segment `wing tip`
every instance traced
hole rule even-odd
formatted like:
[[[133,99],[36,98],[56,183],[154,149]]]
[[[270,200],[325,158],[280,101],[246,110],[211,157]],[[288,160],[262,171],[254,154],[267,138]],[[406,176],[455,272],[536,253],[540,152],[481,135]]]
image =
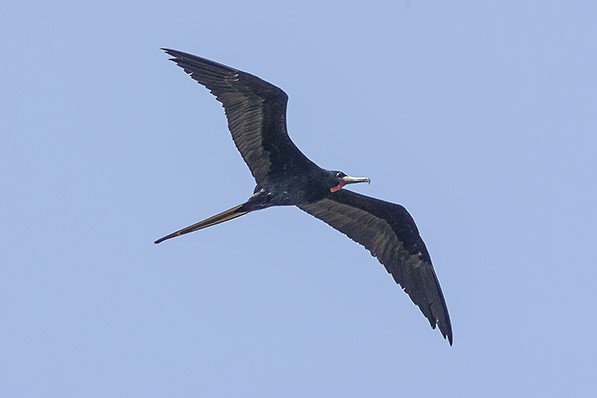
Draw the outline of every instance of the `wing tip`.
[[[447,332],[442,330],[440,326],[440,330],[445,340],[446,338],[450,346],[453,346],[453,337],[451,329],[450,328]]]
[[[444,318],[440,317],[437,317],[429,319],[431,325],[434,330],[437,326],[444,339],[448,341],[451,347],[453,344],[453,335],[451,323],[448,312],[446,307],[445,310]]]
[[[437,325],[444,339],[445,339],[449,342],[450,346],[453,346],[453,335],[452,331],[451,324],[448,317],[448,320],[447,325],[439,320],[437,320],[435,324],[432,325],[433,329],[435,329],[436,325]]]
[[[170,59],[171,61],[175,61],[180,58],[181,58],[181,56],[185,55],[185,53],[175,50],[168,48],[163,47],[159,49],[164,52],[171,57]]]

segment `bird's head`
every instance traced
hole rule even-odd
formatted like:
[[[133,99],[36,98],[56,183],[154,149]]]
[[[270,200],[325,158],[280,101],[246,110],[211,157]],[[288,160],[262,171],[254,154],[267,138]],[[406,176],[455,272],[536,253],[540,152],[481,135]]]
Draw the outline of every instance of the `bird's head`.
[[[328,171],[330,177],[330,185],[329,190],[333,193],[341,189],[348,184],[364,182],[370,183],[370,179],[367,177],[352,177],[347,175],[343,172],[339,171]]]

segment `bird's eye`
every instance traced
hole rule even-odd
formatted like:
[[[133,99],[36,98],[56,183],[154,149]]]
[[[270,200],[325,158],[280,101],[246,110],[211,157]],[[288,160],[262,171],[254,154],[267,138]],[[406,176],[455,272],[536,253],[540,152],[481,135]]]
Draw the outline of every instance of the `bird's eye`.
[[[341,178],[345,176],[345,174],[341,172],[337,172],[336,175],[337,178]]]

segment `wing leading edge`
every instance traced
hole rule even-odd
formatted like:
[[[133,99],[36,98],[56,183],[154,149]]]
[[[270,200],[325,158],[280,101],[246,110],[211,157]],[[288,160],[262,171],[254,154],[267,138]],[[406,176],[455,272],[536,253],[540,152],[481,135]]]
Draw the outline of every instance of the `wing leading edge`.
[[[415,224],[413,219],[403,206],[373,198],[346,190],[341,190],[326,198],[311,204],[299,205],[302,210],[318,218],[363,246],[371,252],[402,287],[428,320],[433,329],[438,326],[443,336],[452,344],[452,329],[447,307],[428,252]]]
[[[312,163],[296,146],[288,136],[286,124],[286,115],[288,96],[283,90],[251,74],[193,55],[170,49],[162,49],[174,58],[170,58],[196,81],[207,88],[224,107],[229,129],[235,144],[258,184],[263,182],[269,175],[282,173],[286,170],[294,168],[302,168]]]

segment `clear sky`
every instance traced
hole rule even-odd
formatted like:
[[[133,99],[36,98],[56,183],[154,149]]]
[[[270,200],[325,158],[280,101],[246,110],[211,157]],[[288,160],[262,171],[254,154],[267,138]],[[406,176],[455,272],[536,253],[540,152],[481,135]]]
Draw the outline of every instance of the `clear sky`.
[[[0,7],[1,60],[0,89],[1,246],[0,254],[0,395],[4,397],[415,397],[593,396],[596,387],[597,265],[596,245],[597,199],[597,2],[582,0],[322,2],[237,1],[105,2],[7,2]],[[160,47],[180,49],[251,72],[283,88],[289,95],[289,133],[304,153],[323,167],[371,177],[372,185],[353,186],[355,191],[403,204],[412,214],[429,249],[449,307],[454,330],[454,346],[450,348],[369,252],[297,208],[272,208],[156,246],[154,239],[247,200],[255,184],[231,141],[220,104],[162,53]]]

